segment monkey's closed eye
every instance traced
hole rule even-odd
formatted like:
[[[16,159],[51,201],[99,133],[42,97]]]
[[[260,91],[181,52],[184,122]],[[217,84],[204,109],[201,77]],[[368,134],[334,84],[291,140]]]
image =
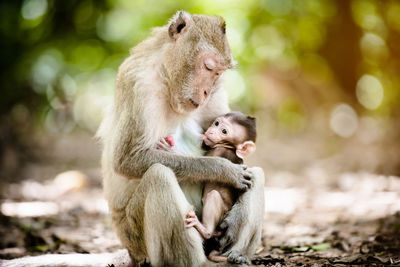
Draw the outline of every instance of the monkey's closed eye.
[[[210,67],[206,64],[204,64],[204,65],[206,69],[206,70],[211,71],[212,71],[212,68]]]

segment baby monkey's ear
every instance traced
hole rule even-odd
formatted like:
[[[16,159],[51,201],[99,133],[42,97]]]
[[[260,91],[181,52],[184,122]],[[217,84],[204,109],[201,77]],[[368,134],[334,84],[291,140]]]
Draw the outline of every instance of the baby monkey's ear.
[[[245,141],[244,143],[237,145],[236,150],[236,154],[239,158],[244,159],[242,158],[246,157],[255,151],[256,149],[255,143],[252,141]]]

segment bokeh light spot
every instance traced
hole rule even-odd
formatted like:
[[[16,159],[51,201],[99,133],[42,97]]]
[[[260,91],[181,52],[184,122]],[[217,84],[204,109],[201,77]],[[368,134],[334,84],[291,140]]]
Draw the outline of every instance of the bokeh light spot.
[[[251,39],[251,43],[254,49],[255,49],[255,53],[259,58],[272,60],[277,59],[282,56],[283,53],[286,46],[286,41],[279,31],[275,27],[267,25],[269,26],[260,26],[254,30]]]
[[[25,0],[22,6],[21,13],[23,18],[27,20],[32,20],[38,18],[46,13],[48,5],[46,0]]]
[[[384,39],[378,35],[373,33],[367,33],[361,38],[360,42],[361,50],[364,56],[373,60],[381,58],[386,58],[388,54],[388,50]]]
[[[97,26],[98,31],[98,35],[104,40],[113,42],[123,40],[129,38],[129,34],[133,31],[135,24],[141,24],[137,17],[127,10],[115,9],[99,19]]]
[[[98,68],[105,56],[105,52],[103,47],[101,45],[97,40],[88,40],[90,41],[83,42],[72,50],[71,56],[71,60],[74,65],[81,71],[92,71]]]
[[[85,91],[81,90],[76,97],[76,101],[74,102],[73,113],[75,121],[82,127],[92,131],[96,131],[102,119],[103,112],[104,108],[110,105],[113,101],[112,94],[115,83],[116,75],[116,71],[112,69],[102,69],[94,73],[93,73],[87,81],[82,83],[82,87],[86,87]]]
[[[264,9],[271,14],[276,16],[285,15],[289,13],[291,11],[292,7],[292,0],[264,0],[263,3]]]
[[[241,75],[237,71],[231,70],[229,70],[224,73],[223,79],[224,78],[223,84],[225,88],[229,93],[229,100],[232,102],[236,102],[244,95],[245,89],[245,84],[243,79]]]
[[[61,78],[60,83],[60,84],[64,92],[67,97],[74,97],[77,91],[77,85],[75,81],[72,77],[67,74],[66,74]]]
[[[356,92],[357,98],[360,104],[361,104],[366,108],[372,110],[376,109],[382,104],[384,94],[383,87],[380,81],[375,77],[371,75],[364,75],[358,80],[356,88]]]
[[[51,84],[55,79],[59,71],[61,70],[63,62],[63,57],[61,53],[55,49],[51,49],[44,52],[37,60],[34,64],[31,71],[31,76],[34,83],[34,90],[39,93],[43,93],[46,89],[48,84]]]
[[[355,111],[349,104],[341,104],[337,105],[331,113],[330,120],[330,126],[333,131],[338,135],[345,138],[351,137],[354,134],[358,127],[358,117]]]
[[[59,208],[57,204],[52,202],[44,202],[36,201],[34,202],[18,202],[20,203],[12,202],[6,202],[1,204],[1,211],[4,215],[8,216],[23,217],[34,217],[54,215],[59,212]]]

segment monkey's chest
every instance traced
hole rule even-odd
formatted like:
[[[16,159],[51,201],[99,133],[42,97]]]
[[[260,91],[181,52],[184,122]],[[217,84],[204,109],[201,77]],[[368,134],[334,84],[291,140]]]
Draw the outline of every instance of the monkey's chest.
[[[204,151],[201,148],[202,139],[201,139],[200,135],[203,131],[201,127],[195,121],[191,119],[187,119],[187,120],[179,125],[173,129],[169,130],[169,133],[173,136],[175,143],[175,150],[184,155],[191,156],[200,156],[204,155]]]
[[[203,184],[201,183],[195,184],[181,183],[180,185],[183,192],[184,193],[187,200],[191,205],[193,205],[195,213],[200,219],[202,215],[202,200]]]
[[[175,144],[174,149],[183,155],[190,156],[203,156],[204,152],[201,147],[202,140],[200,135],[203,131],[196,121],[189,118],[184,122],[179,125],[174,129],[170,130],[170,134],[173,136]],[[182,190],[184,193],[187,200],[190,204],[194,206],[195,211],[198,216],[201,217],[202,209],[202,197],[203,183],[192,183],[188,184],[182,183],[180,185]]]

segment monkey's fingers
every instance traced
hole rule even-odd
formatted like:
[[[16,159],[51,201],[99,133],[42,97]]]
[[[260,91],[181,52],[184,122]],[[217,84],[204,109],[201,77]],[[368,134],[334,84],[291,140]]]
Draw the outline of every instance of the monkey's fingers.
[[[198,223],[194,222],[191,222],[193,223],[190,223],[186,225],[185,224],[185,228],[189,228],[193,227]]]
[[[198,222],[197,219],[188,218],[190,219],[185,219],[185,225],[186,223],[185,227],[188,228],[194,227],[197,223]]]
[[[245,179],[241,179],[243,180],[239,181],[239,184],[236,186],[237,190],[244,192],[246,192],[249,188],[249,186],[244,183]]]
[[[245,187],[251,188],[253,184],[254,179],[254,175],[250,172],[248,171],[244,171],[243,176],[242,184],[243,183],[247,186]]]
[[[241,185],[239,189],[239,190],[246,191],[251,188],[253,184],[252,180],[247,179],[244,177],[243,176],[240,180],[240,185]]]
[[[164,139],[162,139],[161,138],[160,143],[163,147],[167,147],[167,148],[171,147],[169,143]]]
[[[160,140],[157,144],[157,149],[164,149],[165,146]]]
[[[245,170],[243,175],[245,178],[245,179],[249,180],[253,180],[254,176],[253,173],[247,170]]]
[[[164,145],[169,147],[170,145],[171,147],[170,143],[166,142],[168,141],[166,140],[164,138],[159,141]]]
[[[196,218],[187,218],[183,220],[185,221],[183,222],[187,223],[191,223],[197,221]]]
[[[194,211],[190,211],[186,214],[186,218],[196,218],[197,217]]]
[[[157,145],[157,149],[163,150],[166,151],[170,151],[171,149],[171,147],[167,144],[166,144],[159,142]]]
[[[175,144],[175,143],[174,139],[172,135],[170,135],[166,137],[165,139],[166,143],[167,141],[168,143],[172,148]]]

